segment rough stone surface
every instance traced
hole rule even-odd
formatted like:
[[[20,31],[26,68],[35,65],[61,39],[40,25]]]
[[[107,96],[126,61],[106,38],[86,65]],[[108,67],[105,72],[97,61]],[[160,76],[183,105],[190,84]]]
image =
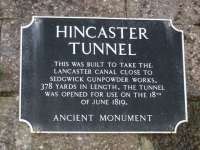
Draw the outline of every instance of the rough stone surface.
[[[185,54],[186,70],[187,84],[187,88],[188,96],[192,98],[192,97],[196,97],[200,96],[200,69],[199,71],[200,65],[200,25],[199,27],[194,25],[180,25],[176,27],[184,31],[185,45]]]
[[[16,110],[17,106],[16,104],[16,100],[13,99],[15,98],[4,98],[0,97],[0,149],[6,150],[9,149],[14,149],[15,147],[15,137],[13,135],[15,131],[14,125],[15,127],[15,121],[17,117]]]
[[[130,17],[150,18],[163,18],[170,19],[168,18],[174,19],[174,15],[176,14],[178,10],[177,10],[180,0],[172,0],[174,1],[166,0],[151,0],[153,1],[145,0],[140,1],[138,0],[127,0],[127,9],[128,11],[127,16]]]
[[[34,0],[0,0],[0,98],[0,150],[36,150],[40,149],[49,150],[53,149],[63,150],[86,149],[100,150],[104,149],[109,150],[115,149],[140,150],[155,150],[166,149],[173,150],[175,149],[180,150],[184,149],[191,150],[195,150],[200,149],[200,68],[200,0],[141,0],[90,0],[48,0],[44,1]],[[184,30],[185,44],[185,50],[187,82],[187,86],[189,106],[189,123],[180,125],[177,134],[163,135],[147,135],[125,134],[31,134],[29,128],[26,124],[18,122],[18,102],[15,97],[1,97],[2,96],[12,96],[18,94],[19,76],[20,26],[28,24],[30,22],[32,15],[44,15],[67,16],[93,16],[116,17],[130,17],[135,18],[139,17],[150,18],[171,18],[175,26],[179,29]]]
[[[3,150],[27,150],[31,149],[31,144],[30,146],[31,140],[31,135],[30,130],[28,126],[19,122],[18,119],[18,98],[14,97],[0,97],[0,149]]]
[[[168,0],[150,0],[152,1],[146,0],[140,0],[142,1],[136,0],[127,0],[127,16],[130,17],[134,17],[153,18],[161,18],[172,19],[176,24],[180,24],[189,25],[189,24],[194,25],[199,25],[200,21],[200,1],[198,0],[172,0],[174,1]]]
[[[0,30],[1,35],[0,36],[0,73],[1,71],[0,80],[0,92],[9,92],[13,91],[13,92],[17,93],[19,88],[18,89],[19,81],[19,59],[20,39],[20,21],[19,21],[15,19],[7,19],[7,17],[4,21],[4,19],[1,19]]]
[[[85,134],[81,135],[75,134],[76,135],[71,134],[65,135],[56,135],[52,136],[52,137],[48,135],[34,134],[32,137],[32,146],[36,149],[57,149],[61,150],[65,148],[69,149],[70,150],[76,149],[77,150],[87,150],[91,149],[102,150],[106,150],[111,149],[109,150],[122,149],[128,150],[135,149],[140,149],[147,145],[143,145],[139,140],[138,136],[134,135],[130,135],[110,134],[107,135],[103,134]],[[149,150],[153,149],[153,145],[151,143],[147,143]],[[141,139],[148,142],[148,140],[144,137]]]
[[[151,138],[153,142],[154,140],[154,146],[158,148],[156,149],[174,150],[172,149],[181,150],[199,150],[200,148],[200,114],[199,116],[200,108],[200,102],[191,102],[189,105],[189,123],[185,124],[182,124],[179,126],[177,134],[167,135],[152,135]]]
[[[32,150],[31,143],[32,143],[32,139],[29,126],[27,124],[23,123],[19,123],[19,122],[20,121],[16,120],[15,132],[13,136],[15,137],[15,149],[18,150]]]

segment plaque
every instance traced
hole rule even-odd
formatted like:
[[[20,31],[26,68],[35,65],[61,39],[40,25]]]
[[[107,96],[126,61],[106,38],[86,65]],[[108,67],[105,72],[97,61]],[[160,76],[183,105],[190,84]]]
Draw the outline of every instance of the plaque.
[[[32,133],[138,133],[176,133],[179,125],[187,120],[186,84],[184,63],[184,47],[183,32],[174,27],[170,19],[101,18],[87,17],[65,17],[33,16],[31,23],[21,28],[21,49],[20,82],[20,93],[19,120],[28,124]]]

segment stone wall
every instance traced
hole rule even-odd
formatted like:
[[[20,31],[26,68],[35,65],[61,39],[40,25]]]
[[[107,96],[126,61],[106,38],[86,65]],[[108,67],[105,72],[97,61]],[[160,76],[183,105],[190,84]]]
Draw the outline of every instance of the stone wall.
[[[48,150],[83,150],[93,149],[100,150],[126,149],[141,150],[158,150],[163,149],[176,150],[195,150],[200,149],[200,1],[198,0],[111,0],[30,0],[1,0],[0,3],[0,150],[37,150],[41,149]],[[30,22],[32,15],[44,15],[67,16],[86,16],[117,17],[150,18],[171,18],[175,26],[180,29],[184,30],[185,44],[185,49],[187,85],[189,118],[189,122],[179,126],[177,134],[150,134],[146,135],[130,134],[31,134],[28,126],[18,121],[19,68],[20,34],[20,26],[28,24]]]

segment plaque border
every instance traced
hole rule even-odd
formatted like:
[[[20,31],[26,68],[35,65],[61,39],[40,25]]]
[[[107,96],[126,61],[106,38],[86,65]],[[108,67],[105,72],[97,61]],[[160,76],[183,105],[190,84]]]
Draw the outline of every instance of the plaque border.
[[[146,134],[173,134],[177,133],[178,128],[180,124],[187,122],[188,122],[188,112],[187,97],[186,80],[185,61],[185,54],[184,39],[184,35],[183,30],[180,30],[175,27],[172,22],[172,19],[167,19],[157,18],[159,19],[153,18],[131,18],[115,17],[111,18],[107,17],[90,17],[70,16],[32,16],[32,19],[30,23],[26,25],[21,25],[20,32],[20,77],[19,82],[20,80],[19,87],[19,121],[25,123],[29,126],[31,133],[52,133],[56,134],[60,133],[63,134],[69,133],[78,134],[85,134],[89,133],[102,134],[107,134],[111,133],[120,134],[127,133]],[[182,41],[182,48],[183,68],[184,88],[185,108],[185,119],[183,120],[178,121],[176,125],[172,131],[41,131],[37,131],[33,130],[33,128],[30,122],[26,120],[21,117],[21,94],[22,74],[22,42],[23,30],[30,27],[34,22],[37,18],[54,18],[81,19],[99,19],[118,20],[140,20],[155,21],[153,20],[161,21],[165,21],[169,22],[169,27],[172,27],[176,32],[180,32],[181,33]]]

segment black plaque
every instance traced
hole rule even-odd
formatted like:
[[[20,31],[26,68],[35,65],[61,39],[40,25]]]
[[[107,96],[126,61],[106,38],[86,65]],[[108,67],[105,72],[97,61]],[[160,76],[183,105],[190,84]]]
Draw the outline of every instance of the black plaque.
[[[172,25],[172,21],[167,19],[138,19],[116,18],[96,18],[64,17],[43,17],[33,17],[32,21],[29,25],[21,27],[21,54],[20,109],[20,121],[26,122],[31,128],[32,132],[56,133],[69,132],[103,132],[108,133],[112,132],[143,133],[175,133],[179,124],[187,121],[187,110],[184,62],[183,31],[177,29]]]

